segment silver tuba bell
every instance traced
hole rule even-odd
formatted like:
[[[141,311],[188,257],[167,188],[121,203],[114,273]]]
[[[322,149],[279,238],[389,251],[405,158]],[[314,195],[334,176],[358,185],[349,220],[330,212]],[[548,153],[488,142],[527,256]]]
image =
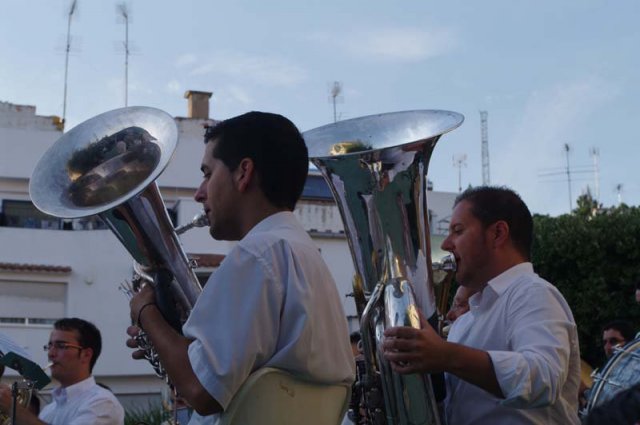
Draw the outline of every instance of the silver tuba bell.
[[[94,117],[73,128],[51,146],[38,163],[31,178],[29,188],[31,198],[35,206],[45,213],[57,217],[69,219],[98,215],[114,233],[139,265],[143,266],[145,279],[152,281],[160,309],[167,320],[179,333],[201,291],[201,286],[182,247],[168,214],[155,181],[168,164],[178,142],[178,132],[174,119],[162,110],[146,107],[128,107],[107,112]],[[159,375],[164,373],[152,352],[146,354]]]
[[[364,392],[365,423],[380,425],[428,425],[441,423],[430,375],[400,375],[394,372],[382,354],[383,333],[387,327],[400,326],[421,327],[417,309],[421,310],[435,328],[439,315],[436,293],[445,298],[447,291],[434,287],[434,271],[432,266],[426,193],[426,174],[430,157],[440,136],[458,127],[463,121],[463,115],[454,112],[430,110],[419,110],[368,116],[342,121],[308,131],[303,134],[308,147],[311,160],[324,176],[335,198],[342,217],[356,272],[353,284],[353,292],[361,328],[365,371],[357,375],[357,384]],[[450,259],[440,264],[440,271],[452,273],[455,268]],[[437,284],[448,280],[440,275]]]

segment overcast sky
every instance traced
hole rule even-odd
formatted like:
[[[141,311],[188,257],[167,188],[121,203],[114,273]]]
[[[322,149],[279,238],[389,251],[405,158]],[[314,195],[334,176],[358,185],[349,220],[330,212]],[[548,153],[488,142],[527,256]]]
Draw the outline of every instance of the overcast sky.
[[[639,145],[636,139],[640,114],[640,3],[636,0],[437,1],[315,0],[297,1],[131,0],[126,3],[130,16],[129,105],[154,106],[177,116],[186,116],[185,90],[212,91],[211,116],[221,120],[253,109],[280,113],[290,118],[304,131],[334,121],[329,89],[335,80],[343,84],[336,111],[341,119],[386,112],[417,109],[444,109],[462,113],[467,118],[460,128],[442,137],[431,161],[429,176],[437,190],[452,191],[482,182],[480,110],[487,110],[491,183],[508,185],[520,193],[533,212],[554,215],[569,212],[570,204],[565,143],[568,147],[572,201],[589,186],[605,206],[618,204],[618,185],[623,202],[640,205]],[[71,0],[0,0],[0,101],[36,106],[39,115],[62,115],[67,21]],[[117,11],[118,0],[79,0],[71,24],[71,50],[68,81],[67,130],[101,112],[124,106],[124,24]]]

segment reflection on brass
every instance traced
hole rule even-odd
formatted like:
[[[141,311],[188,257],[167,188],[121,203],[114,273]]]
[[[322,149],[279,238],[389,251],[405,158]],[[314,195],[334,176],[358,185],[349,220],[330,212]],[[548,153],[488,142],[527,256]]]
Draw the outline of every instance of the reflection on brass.
[[[68,196],[75,205],[84,207],[100,205],[113,201],[137,186],[151,174],[160,160],[161,152],[159,146],[153,142],[154,138],[144,129],[137,127],[129,127],[90,145],[85,149],[75,152],[67,164],[67,171],[72,182],[68,190]]]
[[[358,140],[350,141],[339,142],[332,145],[330,151],[330,156],[345,154],[370,150],[371,146],[364,143]]]

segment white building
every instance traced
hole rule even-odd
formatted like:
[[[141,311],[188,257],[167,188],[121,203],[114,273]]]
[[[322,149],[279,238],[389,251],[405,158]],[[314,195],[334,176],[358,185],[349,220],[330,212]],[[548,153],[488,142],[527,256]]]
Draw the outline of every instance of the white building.
[[[97,380],[109,386],[125,404],[160,394],[165,387],[160,379],[156,378],[147,362],[131,360],[131,350],[125,347],[126,329],[130,322],[127,298],[117,287],[132,276],[132,259],[114,235],[96,219],[65,221],[46,216],[35,209],[30,201],[28,190],[29,179],[37,162],[48,148],[63,134],[59,117],[37,116],[34,107],[0,102],[0,295],[0,331],[8,335],[29,352],[38,364],[44,365],[47,361],[43,346],[47,342],[53,320],[62,317],[80,317],[94,322],[102,331],[103,351],[94,370]],[[202,208],[192,198],[201,178],[199,165],[203,149],[203,125],[209,121],[209,92],[187,92],[189,117],[175,119],[179,129],[180,142],[168,167],[157,181],[165,202],[179,225],[189,222]],[[328,264],[343,297],[343,306],[353,331],[357,328],[355,305],[349,295],[354,271],[338,211],[320,175],[311,175],[296,214],[316,242]],[[205,229],[195,229],[180,236],[186,252],[200,259],[198,275],[204,277],[214,270],[233,243],[214,241]],[[429,191],[432,234],[443,233],[456,194]],[[8,369],[5,380],[12,381],[16,374]],[[443,237],[434,236],[432,245],[438,246]]]

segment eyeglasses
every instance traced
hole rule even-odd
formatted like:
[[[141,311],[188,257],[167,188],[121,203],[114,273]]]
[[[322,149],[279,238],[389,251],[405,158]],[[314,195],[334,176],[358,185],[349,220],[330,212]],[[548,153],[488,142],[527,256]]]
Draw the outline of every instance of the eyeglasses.
[[[57,350],[65,350],[71,348],[75,348],[81,350],[83,350],[85,347],[69,343],[62,341],[57,341],[52,343],[50,342],[47,344],[43,346],[44,351],[48,351],[54,348]]]
[[[611,345],[615,345],[620,344],[625,342],[624,340],[613,337],[608,339],[603,339],[603,344],[607,345],[605,344],[609,343]]]

